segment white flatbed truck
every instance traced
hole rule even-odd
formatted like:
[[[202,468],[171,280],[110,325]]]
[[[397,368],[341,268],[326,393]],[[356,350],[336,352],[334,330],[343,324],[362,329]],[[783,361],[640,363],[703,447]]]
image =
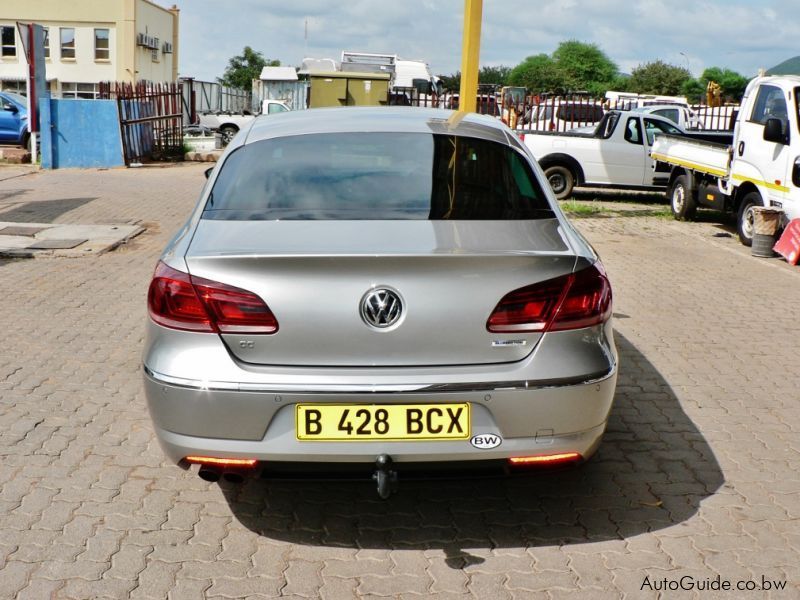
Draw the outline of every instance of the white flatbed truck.
[[[657,136],[651,150],[654,168],[663,171],[668,169],[670,174],[667,194],[674,217],[679,220],[693,220],[698,206],[736,213],[738,237],[747,246],[752,245],[754,208],[760,206],[782,208],[784,224],[800,215],[800,76],[771,76],[754,78],[748,85],[741,103],[731,142],[724,144],[702,141],[666,134]]]

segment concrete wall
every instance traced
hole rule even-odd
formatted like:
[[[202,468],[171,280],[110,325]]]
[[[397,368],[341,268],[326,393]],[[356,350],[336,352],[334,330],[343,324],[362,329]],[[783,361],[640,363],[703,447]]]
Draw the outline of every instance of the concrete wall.
[[[95,83],[111,80],[131,82],[146,80],[159,82],[176,80],[177,72],[178,42],[178,10],[173,11],[146,0],[0,0],[0,25],[14,25],[16,21],[36,22],[50,29],[50,59],[46,62],[47,78],[55,82]],[[0,80],[19,80],[26,76],[26,64],[22,46],[17,35],[17,57],[0,59]],[[73,27],[76,35],[76,60],[61,60],[59,49],[59,27]],[[173,54],[165,54],[159,49],[157,60],[153,61],[151,50],[137,46],[138,33],[146,33],[173,44]],[[110,29],[110,61],[97,61],[94,57],[94,28]],[[61,88],[55,83],[50,89],[57,94]]]
[[[43,99],[40,105],[42,128],[41,150],[43,168],[63,168],[68,167],[81,168],[120,167],[125,165],[123,154],[117,105],[115,101],[107,100],[79,100]],[[49,110],[42,104],[49,103]],[[48,126],[48,117],[52,126]]]

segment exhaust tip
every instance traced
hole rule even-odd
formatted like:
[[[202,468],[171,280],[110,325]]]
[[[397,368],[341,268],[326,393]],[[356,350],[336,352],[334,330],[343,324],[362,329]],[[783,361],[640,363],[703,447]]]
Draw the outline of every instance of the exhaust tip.
[[[217,469],[202,466],[198,472],[198,476],[202,479],[208,482],[215,482],[219,481],[221,474]]]

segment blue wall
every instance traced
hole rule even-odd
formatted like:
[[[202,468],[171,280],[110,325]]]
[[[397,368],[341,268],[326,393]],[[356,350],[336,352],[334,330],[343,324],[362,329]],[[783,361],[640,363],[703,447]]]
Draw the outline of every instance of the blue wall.
[[[41,105],[48,102],[44,98],[40,104],[42,121],[41,125],[42,137],[42,168],[63,168],[67,167],[80,168],[116,167],[125,165],[123,154],[117,105],[114,100],[89,100],[49,99],[49,111]],[[49,113],[50,124],[45,122]],[[50,136],[45,135],[49,130]]]

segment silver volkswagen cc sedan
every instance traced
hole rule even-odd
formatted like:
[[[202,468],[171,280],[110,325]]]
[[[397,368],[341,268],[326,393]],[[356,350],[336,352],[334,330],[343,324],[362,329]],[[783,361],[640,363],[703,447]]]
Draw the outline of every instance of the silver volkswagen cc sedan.
[[[364,470],[376,480],[379,494],[386,498],[406,472],[420,467],[501,466],[504,470],[581,463],[595,452],[605,428],[615,389],[618,364],[611,323],[611,286],[598,256],[561,212],[533,156],[498,119],[443,110],[383,107],[306,110],[261,118],[239,133],[211,172],[195,210],[161,256],[150,284],[144,370],[146,396],[158,439],[169,458],[184,467],[196,463],[205,479],[238,481],[249,474],[309,467],[333,473],[344,467]]]

